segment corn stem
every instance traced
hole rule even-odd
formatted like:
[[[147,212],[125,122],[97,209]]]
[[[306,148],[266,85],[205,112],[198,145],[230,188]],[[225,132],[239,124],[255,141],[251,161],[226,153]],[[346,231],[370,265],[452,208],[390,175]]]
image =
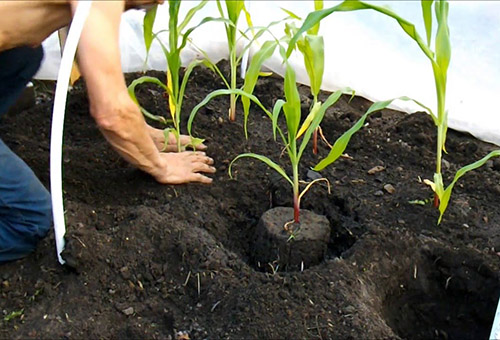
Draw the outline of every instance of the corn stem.
[[[237,83],[237,68],[238,64],[236,56],[236,48],[232,48],[230,55],[231,77],[231,88],[232,90],[236,89]],[[235,121],[236,115],[236,94],[231,92],[230,97],[230,106],[229,117],[230,121]]]

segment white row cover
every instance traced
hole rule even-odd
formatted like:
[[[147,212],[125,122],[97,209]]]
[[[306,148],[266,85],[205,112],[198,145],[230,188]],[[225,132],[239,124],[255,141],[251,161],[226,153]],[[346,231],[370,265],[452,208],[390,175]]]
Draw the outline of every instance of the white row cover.
[[[405,34],[395,20],[370,10],[334,13],[322,21],[320,32],[325,38],[325,72],[322,89],[331,91],[346,87],[354,89],[357,94],[373,101],[384,100],[402,96],[408,96],[421,102],[436,111],[436,98],[434,80],[430,62],[412,39]],[[449,128],[468,132],[480,139],[500,145],[500,112],[496,96],[500,94],[500,2],[490,1],[450,1],[449,23],[452,46],[452,58],[448,74],[447,105],[449,112]],[[157,42],[153,44],[147,64],[142,29],[143,11],[129,11],[122,16],[121,35],[122,68],[124,72],[166,69],[165,57]],[[227,45],[223,22],[211,22],[200,27],[191,35],[193,43],[186,48],[182,56],[184,65],[195,58],[203,58],[197,48],[204,50],[214,63],[228,56]],[[315,7],[313,1],[248,1],[246,5],[251,14],[254,26],[263,26],[287,16],[280,8],[287,8],[303,18]],[[41,68],[37,75],[38,79],[56,79],[60,61],[60,53],[57,35],[52,35],[43,43],[46,56]],[[420,35],[425,39],[425,34],[419,1],[371,1],[378,5],[385,5],[416,25]],[[215,1],[210,1],[193,19],[188,27],[196,24],[206,16],[218,17],[218,13]],[[159,8],[154,32],[168,28],[168,5],[163,5]],[[308,84],[308,78],[299,56],[295,55],[292,61],[297,73],[298,82]],[[283,74],[284,69],[280,58],[277,54],[264,65],[276,73]],[[397,101],[392,107],[407,112],[417,112],[420,108],[409,102]],[[181,8],[181,17],[196,3],[191,1],[183,1]],[[283,36],[284,23],[272,27],[273,34],[278,37]],[[325,1],[325,8],[336,5],[341,1]],[[243,31],[247,26],[243,15],[240,20]],[[168,33],[164,33],[164,43],[168,42]],[[252,47],[251,54],[259,48],[257,44]]]

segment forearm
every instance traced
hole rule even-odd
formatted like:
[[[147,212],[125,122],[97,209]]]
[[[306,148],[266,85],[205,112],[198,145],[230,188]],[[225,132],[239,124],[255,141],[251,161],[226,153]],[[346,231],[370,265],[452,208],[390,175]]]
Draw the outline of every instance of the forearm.
[[[135,103],[128,97],[128,92],[124,91],[122,94],[115,97],[119,103],[114,109],[108,109],[105,118],[100,118],[96,119],[100,130],[108,141],[121,156],[130,163],[140,169],[156,177],[161,175],[157,171],[165,169],[166,165],[161,157],[158,149],[151,137],[150,132],[142,115]],[[91,112],[95,112],[95,116],[100,116],[97,109],[91,109]]]
[[[90,104],[90,110],[104,136],[117,151],[129,162],[139,168],[155,176],[155,172],[162,167],[160,154],[149,134],[143,117],[137,105],[129,98],[120,63],[120,54],[118,41],[120,17],[123,11],[123,2],[118,1],[104,2],[94,1],[83,31],[78,52],[79,65],[86,81]]]

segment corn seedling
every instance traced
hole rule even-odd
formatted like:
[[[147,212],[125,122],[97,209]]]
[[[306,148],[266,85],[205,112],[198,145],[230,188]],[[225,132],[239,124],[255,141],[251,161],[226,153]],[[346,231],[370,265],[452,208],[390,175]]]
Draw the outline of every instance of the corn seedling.
[[[284,84],[285,97],[286,101],[280,99],[275,103],[271,117],[274,137],[276,139],[277,130],[285,144],[292,168],[292,177],[288,176],[284,169],[272,160],[265,156],[253,153],[246,153],[239,155],[231,162],[228,170],[230,177],[233,164],[239,159],[246,157],[254,158],[263,162],[282,176],[291,184],[293,192],[294,216],[294,222],[299,224],[300,206],[301,199],[314,183],[325,179],[323,178],[312,181],[301,192],[299,186],[299,163],[305,148],[310,139],[313,132],[317,127],[323,118],[325,113],[326,109],[335,104],[342,94],[341,90],[335,92],[329,96],[325,103],[317,102],[301,125],[301,107],[300,98],[297,87],[295,72],[291,66],[287,63],[286,68]],[[285,117],[287,129],[287,135],[283,134],[278,126],[278,119],[282,109]],[[302,141],[298,144],[302,136]]]
[[[146,76],[141,77],[133,81],[128,88],[129,93],[132,99],[140,106],[135,94],[135,89],[137,85],[145,83],[152,83],[161,87],[168,96],[168,106],[174,128],[167,128],[164,130],[165,136],[165,147],[168,142],[168,137],[170,133],[174,133],[177,141],[177,148],[180,152],[187,145],[181,145],[180,138],[180,121],[182,105],[187,82],[192,71],[196,66],[208,63],[203,60],[196,60],[190,63],[186,69],[181,83],[180,80],[181,60],[180,53],[187,44],[189,36],[196,28],[209,21],[218,20],[210,17],[205,18],[197,25],[186,30],[186,28],[195,13],[202,9],[206,4],[208,0],[203,0],[199,4],[188,11],[185,18],[179,24],[179,12],[181,1],[177,0],[168,0],[169,12],[169,20],[168,29],[169,43],[167,48],[159,38],[159,34],[166,32],[162,31],[153,34],[153,26],[156,16],[157,6],[155,6],[146,13],[143,24],[144,30],[144,38],[147,52],[148,54],[152,43],[155,38],[159,41],[167,61],[168,69],[166,72],[166,84],[157,78]],[[145,116],[165,124],[168,122],[164,117],[153,115],[141,107],[141,110]],[[190,146],[195,147],[203,140],[192,138]]]
[[[451,47],[448,20],[449,3],[445,0],[422,0],[421,5],[426,34],[426,41],[418,34],[415,25],[404,19],[388,8],[370,4],[357,0],[347,0],[336,6],[310,13],[302,26],[291,40],[291,45],[300,38],[300,35],[310,29],[325,17],[335,12],[371,9],[395,19],[406,34],[414,40],[431,63],[434,75],[437,98],[437,114],[433,113],[430,109],[415,101],[430,114],[437,128],[436,170],[433,182],[428,181],[435,193],[434,205],[439,208],[440,214],[438,221],[438,225],[447,207],[453,187],[457,180],[467,172],[481,166],[489,159],[498,155],[497,151],[492,152],[480,160],[462,168],[457,172],[453,181],[448,187],[444,189],[441,167],[442,163],[442,153],[445,149],[446,136],[448,125],[448,113],[446,109],[446,96],[447,72],[451,57]],[[433,13],[432,8],[433,4],[436,21],[438,25],[434,42],[435,46],[434,51],[431,49]],[[291,55],[291,47],[288,48],[287,55]],[[404,100],[412,100],[408,98]]]
[[[224,24],[227,37],[228,47],[229,52],[230,74],[231,79],[228,88],[232,89],[236,89],[237,73],[237,67],[242,58],[237,56],[237,27],[239,18],[242,12],[244,12],[246,16],[248,24],[251,26],[251,22],[250,15],[245,7],[244,0],[225,0],[227,18],[229,22]],[[237,97],[235,93],[231,93],[230,96],[229,120],[234,121],[236,116],[236,105]],[[220,0],[217,0],[218,9],[222,18],[226,18]]]
[[[290,16],[283,19],[269,23],[267,26],[261,27],[254,26],[249,28],[246,32],[241,32],[242,36],[246,38],[249,42],[244,47],[240,57],[236,57],[236,63],[232,66],[231,76],[236,75],[236,67],[240,62],[245,51],[250,48],[253,43],[266,32],[270,33],[274,40],[264,42],[259,50],[253,55],[245,76],[244,83],[241,89],[236,88],[236,84],[235,79],[231,86],[226,80],[215,64],[208,62],[208,55],[206,58],[210,68],[216,72],[223,80],[227,88],[216,90],[208,94],[204,100],[202,105],[198,105],[191,113],[188,123],[188,133],[191,134],[191,128],[193,120],[200,107],[206,105],[207,102],[218,96],[224,95],[228,95],[236,101],[240,98],[243,106],[244,114],[244,128],[245,136],[248,137],[247,128],[250,104],[251,100],[258,104],[265,111],[267,111],[260,103],[253,94],[258,78],[261,74],[261,68],[264,62],[273,55],[274,52],[284,39],[278,39],[269,31],[270,27],[290,19]],[[231,21],[221,18],[227,25],[232,25]],[[253,37],[250,39],[247,34],[250,31],[254,32]],[[206,55],[203,50],[198,49],[202,54]],[[230,108],[230,113],[233,111]]]
[[[243,0],[225,0],[226,7],[227,19],[220,0],[216,0],[221,17],[224,21],[228,44],[230,69],[230,82],[226,81],[219,71],[218,73],[223,79],[228,89],[233,90],[237,90],[237,68],[240,64],[244,55],[254,42],[265,33],[273,26],[289,19],[289,17],[276,21],[271,22],[267,26],[259,27],[253,25],[249,12],[245,8]],[[251,59],[252,61],[246,73],[245,83],[244,87],[246,92],[252,94],[255,84],[249,87],[247,79],[255,79],[255,83],[260,73],[260,69],[262,64],[269,56],[263,59],[259,59],[259,53]],[[246,43],[238,56],[237,51],[237,45],[240,38],[237,38],[237,27],[239,18],[243,11],[249,28],[245,31],[239,31],[241,38],[245,38],[248,42]],[[240,96],[234,91],[230,94],[230,100],[229,119],[235,122],[236,114],[236,102]],[[247,108],[249,104],[249,98],[241,98]],[[248,110],[245,110],[245,134],[248,114]],[[249,37],[251,31],[253,37]],[[263,45],[261,50],[266,48]],[[217,68],[214,64],[212,68]],[[274,48],[278,45],[275,43]]]

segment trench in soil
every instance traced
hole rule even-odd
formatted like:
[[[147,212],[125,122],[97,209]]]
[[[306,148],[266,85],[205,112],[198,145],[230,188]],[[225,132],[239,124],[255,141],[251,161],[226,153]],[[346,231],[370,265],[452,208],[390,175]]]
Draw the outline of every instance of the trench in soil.
[[[426,247],[417,255],[418,259],[412,268],[408,268],[407,275],[401,277],[400,284],[389,291],[383,303],[383,315],[388,325],[401,337],[407,339],[486,339],[489,335],[500,292],[498,274],[493,272],[482,259],[471,253],[448,249],[441,246],[432,245]]]

